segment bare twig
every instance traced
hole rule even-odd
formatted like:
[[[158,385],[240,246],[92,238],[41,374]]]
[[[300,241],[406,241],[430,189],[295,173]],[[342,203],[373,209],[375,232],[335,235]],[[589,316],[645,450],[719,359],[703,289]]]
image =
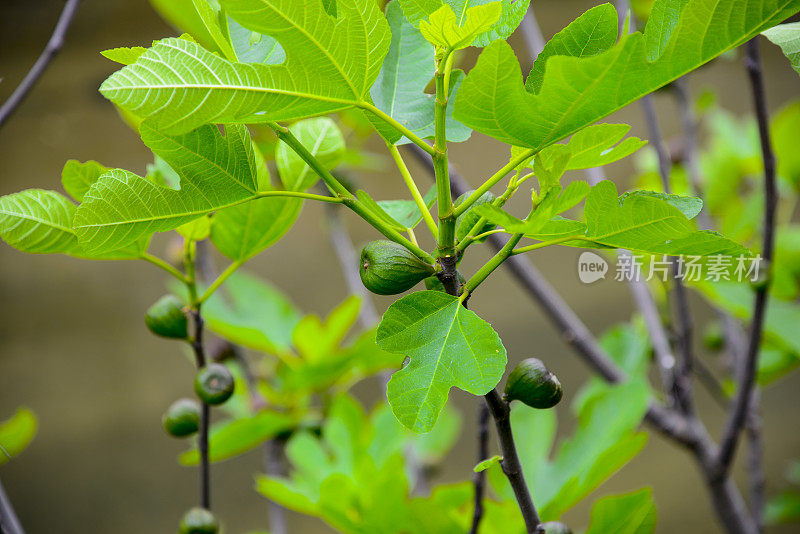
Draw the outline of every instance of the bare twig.
[[[746,422],[755,384],[756,370],[768,298],[770,262],[773,256],[775,224],[775,214],[777,210],[777,192],[775,162],[775,157],[771,146],[768,115],[758,43],[758,36],[747,43],[747,53],[745,59],[745,65],[751,86],[761,145],[764,168],[764,220],[762,249],[761,254],[767,269],[767,279],[755,289],[755,299],[748,346],[745,358],[741,365],[738,390],[720,444],[714,475],[718,477],[725,477],[729,472],[741,432]]]
[[[285,455],[284,451],[285,445],[285,440],[276,438],[266,442],[264,449],[264,460],[265,470],[267,474],[275,476],[286,476]],[[288,530],[287,522],[286,511],[281,505],[271,500],[268,500],[268,510],[269,532],[272,534],[287,534]]]
[[[527,534],[532,534],[541,532],[540,528],[541,522],[532,500],[516,450],[510,420],[510,412],[508,404],[501,398],[497,391],[494,389],[485,396],[486,403],[495,422],[503,456],[500,465],[514,492],[525,522]]]
[[[24,531],[9,499],[3,487],[2,483],[0,483],[0,531],[4,534],[24,534]]]
[[[486,475],[485,471],[475,472],[473,478],[474,494],[474,507],[472,525],[470,530],[470,534],[477,534],[483,515],[483,501],[485,490],[485,485]],[[477,428],[478,426],[478,462],[482,461],[489,457],[489,439],[488,424],[490,415],[488,406],[485,403],[481,402],[478,409]]]
[[[206,402],[202,402],[201,407],[201,418],[198,437],[198,448],[200,456],[200,506],[206,509],[210,510],[210,476],[209,445],[208,438],[210,422],[210,407]],[[206,366],[206,359],[203,341],[204,322],[199,308],[191,311],[191,315],[193,319],[193,334],[191,345],[194,352],[196,363],[198,370]]]
[[[72,21],[80,0],[67,0],[58,20],[54,30],[44,50],[32,67],[11,95],[0,108],[0,129],[19,106],[41,76],[56,53],[62,48],[67,31]]]

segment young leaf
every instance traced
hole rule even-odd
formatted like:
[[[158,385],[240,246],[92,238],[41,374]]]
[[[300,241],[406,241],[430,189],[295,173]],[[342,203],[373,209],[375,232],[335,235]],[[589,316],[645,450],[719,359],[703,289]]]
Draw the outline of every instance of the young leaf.
[[[414,228],[422,219],[422,214],[414,201],[410,200],[385,200],[376,202],[386,214],[405,228]],[[424,196],[423,200],[429,209],[436,203],[436,189],[434,185]]]
[[[483,395],[496,386],[502,376],[506,361],[506,352],[499,337],[490,325],[462,306],[458,298],[441,292],[421,291],[404,297],[392,304],[384,315],[377,332],[376,341],[382,349],[407,356],[410,360],[404,368],[394,373],[388,385],[387,395],[393,412],[400,422],[413,431],[420,433],[430,431],[446,401],[451,388],[456,387],[476,395]]]
[[[432,79],[434,68],[434,49],[422,36],[418,30],[404,18],[398,2],[394,1],[387,5],[386,14],[392,33],[392,40],[380,73],[370,92],[374,104],[388,115],[394,118],[421,138],[432,138],[434,134],[434,96],[425,92],[426,87]],[[446,120],[448,141],[459,142],[467,141],[472,131],[452,118],[453,106],[448,106]],[[403,135],[389,126],[368,115],[383,137],[394,144],[404,144],[410,142]],[[450,98],[453,99],[463,79],[463,71],[455,70],[451,77]]]
[[[364,103],[368,98],[368,92],[378,74],[389,44],[389,30],[384,17],[373,0],[339,0],[337,6],[338,18],[332,18],[325,10],[320,0],[223,0],[221,4],[230,16],[246,28],[276,38],[286,53],[286,61],[279,65],[271,65],[231,63],[189,41],[171,38],[159,41],[135,62],[114,74],[101,85],[102,94],[125,109],[151,121],[154,126],[169,134],[185,132],[205,123],[261,122],[298,119],[337,111]]]
[[[342,133],[334,122],[328,117],[318,117],[297,122],[289,127],[290,131],[324,167],[330,170],[340,163],[344,157],[345,143]],[[304,191],[310,188],[319,180],[319,176],[292,150],[285,143],[279,142],[276,149],[276,162],[282,183],[286,189],[296,191]]]
[[[97,162],[92,160],[82,163],[76,160],[68,160],[65,164],[62,171],[62,185],[65,191],[77,201],[82,202],[85,194],[89,189],[93,183],[97,181],[100,177],[108,171],[108,168]]]
[[[203,305],[204,316],[211,330],[235,343],[251,349],[272,354],[281,354],[290,350],[292,332],[302,316],[290,300],[276,288],[264,281],[240,271],[226,280],[225,287],[230,303],[218,291]]]
[[[652,534],[656,529],[657,512],[652,497],[652,489],[644,488],[635,492],[622,495],[614,495],[603,498],[594,503],[591,512],[591,522],[585,534],[605,534],[611,532],[618,534]]]
[[[482,461],[477,464],[472,470],[476,473],[482,472],[488,469],[495,464],[499,464],[502,460],[502,456],[496,455],[492,457]]]
[[[477,36],[489,30],[500,17],[501,13],[501,6],[499,2],[492,2],[487,4],[466,8],[461,17],[457,17],[450,5],[444,5],[429,15],[428,19],[420,22],[419,29],[424,38],[438,48],[449,50],[457,50],[470,46]]]
[[[133,242],[143,236],[170,230],[213,211],[222,209],[253,198],[257,192],[257,167],[249,134],[244,126],[229,126],[224,137],[215,126],[205,126],[181,136],[169,136],[153,128],[145,121],[140,130],[143,141],[181,175],[181,189],[177,191],[158,186],[127,171],[116,169],[104,175],[90,188],[75,215],[74,227],[85,250],[94,253],[116,249]]]
[[[297,418],[291,415],[273,411],[266,411],[244,418],[227,420],[211,427],[209,439],[210,462],[217,462],[226,460],[244,453],[256,447],[279,434],[295,427],[297,423]],[[197,448],[193,448],[179,455],[179,464],[186,466],[198,465],[199,461],[199,453]]]
[[[456,16],[459,26],[463,23],[468,9],[485,5],[497,0],[399,0],[404,15],[412,25],[417,26],[423,21],[443,6],[449,6]],[[501,0],[501,16],[492,24],[490,29],[478,35],[474,41],[474,46],[482,47],[497,39],[505,39],[511,35],[521,23],[530,3],[530,0]]]
[[[219,20],[219,6],[215,9],[210,4],[208,0],[192,0],[193,7],[199,17],[204,28],[212,38],[216,46],[221,52],[224,57],[232,61],[237,59],[236,55],[230,42],[227,33],[227,28],[223,29],[220,25]]]
[[[147,49],[143,47],[135,46],[137,47],[119,47],[103,51],[101,51],[101,55],[112,61],[125,65],[129,65],[135,62]]]
[[[210,218],[207,216],[203,216],[176,228],[176,232],[181,235],[185,239],[191,241],[201,241],[208,238],[210,234],[211,224]]]
[[[780,47],[792,65],[792,68],[800,74],[800,22],[781,24],[763,32],[763,35],[772,42]]]
[[[614,45],[590,58],[556,55],[548,57],[540,91],[531,94],[522,86],[522,71],[511,47],[503,41],[495,41],[483,51],[475,67],[467,77],[456,98],[454,116],[469,127],[510,144],[539,150],[572,134],[707,62],[795,13],[800,7],[800,0],[733,0],[721,8],[717,0],[658,0],[654,10],[673,14],[653,18],[647,25],[644,36],[640,33],[625,35]],[[609,18],[613,7],[601,6],[583,15],[589,24],[607,10]]]
[[[583,129],[574,134],[566,145],[570,155],[564,170],[577,170],[607,165],[631,155],[645,145],[646,141],[633,137],[623,139],[630,129],[630,125],[622,124],[596,124]],[[547,161],[554,158],[556,154],[550,152],[561,150],[561,145],[551,145],[540,152],[536,157],[541,161]]]
[[[5,464],[23,451],[28,446],[35,436],[38,426],[37,419],[34,413],[27,408],[21,407],[10,418],[0,422],[0,453],[0,466]]]
[[[244,261],[258,254],[282,238],[295,222],[302,207],[302,201],[298,199],[279,197],[273,197],[254,200],[221,210],[214,215],[211,222],[211,240],[220,252],[232,260]]]

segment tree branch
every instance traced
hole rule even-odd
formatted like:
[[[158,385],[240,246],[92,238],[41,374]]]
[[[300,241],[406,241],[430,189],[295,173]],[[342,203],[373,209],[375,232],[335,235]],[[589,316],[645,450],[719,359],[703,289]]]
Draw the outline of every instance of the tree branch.
[[[65,36],[75,14],[80,0],[67,0],[51,36],[42,53],[18,86],[0,108],[0,129],[22,102],[46,69],[53,58],[63,46]]]
[[[209,443],[208,438],[210,422],[210,406],[202,401],[201,408],[201,418],[198,436],[198,448],[200,456],[200,506],[210,511],[210,476]],[[204,322],[199,308],[191,310],[191,316],[193,320],[193,334],[191,344],[195,357],[197,370],[201,369],[207,365],[203,340]]]
[[[758,36],[747,43],[746,50],[745,64],[751,87],[758,127],[764,166],[764,221],[762,249],[761,254],[768,270],[766,281],[756,288],[754,307],[746,356],[740,367],[740,375],[738,391],[721,440],[715,468],[714,476],[723,477],[727,476],[744,425],[746,421],[755,383],[757,363],[768,299],[770,264],[773,256],[775,223],[775,214],[777,210],[777,193],[775,158],[771,145],[768,115],[758,43]]]
[[[490,413],[487,404],[481,401],[478,411],[477,425],[478,429],[477,435],[478,448],[477,461],[481,462],[489,457],[489,438],[488,425]],[[470,534],[477,534],[483,515],[483,500],[485,492],[486,471],[481,471],[473,474],[474,496],[474,506],[473,517]]]
[[[4,489],[2,483],[0,483],[0,531],[4,534],[25,534],[20,522]]]
[[[527,534],[532,534],[541,532],[540,528],[541,522],[532,500],[516,450],[510,420],[510,410],[508,405],[500,396],[494,388],[485,397],[486,403],[493,418],[494,418],[503,457],[500,464],[514,492],[525,522]]]

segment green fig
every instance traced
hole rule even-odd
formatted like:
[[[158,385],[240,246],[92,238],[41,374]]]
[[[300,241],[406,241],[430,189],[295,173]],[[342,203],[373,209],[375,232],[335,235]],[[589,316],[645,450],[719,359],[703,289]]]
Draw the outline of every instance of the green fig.
[[[188,337],[188,320],[183,310],[183,304],[178,298],[173,295],[166,295],[161,298],[148,309],[145,315],[145,322],[148,328],[156,335],[169,338],[184,339]]]
[[[175,437],[183,438],[191,435],[198,431],[200,422],[200,407],[196,401],[184,398],[176,401],[167,409],[162,418],[162,424],[167,433]]]
[[[495,198],[493,194],[488,191],[480,196],[468,210],[457,218],[455,224],[456,231],[455,236],[457,241],[461,241],[469,234],[473,227],[479,220],[481,216],[474,212],[474,208],[481,205],[493,202]],[[457,208],[465,200],[476,191],[470,190],[461,195],[455,200],[454,204]],[[492,223],[488,222],[474,235],[478,235],[492,230],[497,226]]]
[[[372,292],[381,295],[392,295],[401,293],[409,289],[425,278],[431,276],[435,270],[433,266],[424,262],[404,247],[396,243],[385,240],[378,240],[366,244],[361,253],[359,271],[361,279],[365,287]]]
[[[556,376],[546,368],[543,362],[535,358],[528,358],[519,363],[511,372],[505,385],[505,396],[508,401],[518,400],[531,407],[541,409],[553,408],[562,399],[562,387]]]
[[[218,523],[214,515],[206,508],[196,507],[189,510],[184,516],[181,522],[179,534],[217,534],[219,527]]]
[[[209,405],[218,405],[223,403],[228,400],[233,393],[234,389],[234,377],[225,365],[213,363],[200,369],[195,378],[194,387],[195,391],[199,398]]]

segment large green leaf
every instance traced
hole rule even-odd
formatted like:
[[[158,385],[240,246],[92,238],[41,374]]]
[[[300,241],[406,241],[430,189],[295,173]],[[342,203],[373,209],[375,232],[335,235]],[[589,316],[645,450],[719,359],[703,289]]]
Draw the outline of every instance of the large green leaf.
[[[22,452],[29,444],[33,439],[36,433],[38,425],[35,414],[26,408],[22,407],[17,410],[10,418],[0,422],[0,467]]]
[[[329,113],[362,103],[368,99],[368,92],[378,74],[389,44],[389,28],[374,0],[338,0],[336,18],[329,16],[320,0],[223,0],[221,4],[230,16],[246,28],[276,38],[286,53],[286,61],[279,65],[231,63],[187,40],[167,39],[158,42],[134,63],[117,72],[102,84],[101,93],[125,109],[151,121],[166,133],[181,133],[206,123],[260,122],[295,119]]]
[[[398,3],[394,1],[387,5],[386,14],[392,33],[392,41],[380,73],[371,90],[371,96],[376,106],[422,138],[432,138],[435,133],[434,120],[435,96],[424,91],[434,75],[434,48],[422,36],[418,30],[404,18]],[[446,121],[448,141],[461,142],[470,137],[471,131],[462,124],[452,118],[453,106],[448,106]],[[379,122],[375,119],[374,123],[384,137],[391,142],[398,144],[409,143],[408,139],[392,128]],[[454,97],[463,77],[463,72],[456,70],[451,78],[451,89],[450,98]]]
[[[636,137],[624,138],[630,129],[630,125],[622,124],[596,124],[583,129],[573,135],[566,145],[569,155],[564,167],[564,171],[584,169],[606,165],[627,157],[647,143]],[[539,152],[536,160],[548,162],[560,156],[564,151],[561,145],[553,145]]]
[[[644,488],[635,492],[627,494],[607,496],[594,503],[591,512],[591,522],[585,534],[651,534],[656,530],[657,512],[652,497],[652,489]]]
[[[462,306],[457,297],[434,291],[422,291],[406,296],[392,304],[384,315],[376,336],[377,344],[385,350],[405,355],[410,359],[404,368],[394,373],[388,385],[387,395],[393,412],[400,422],[415,432],[430,431],[447,400],[450,388],[456,387],[476,395],[484,395],[496,386],[502,376],[506,362],[506,352],[499,337],[489,324]]]
[[[74,226],[82,245],[88,252],[100,252],[119,248],[135,241],[145,235],[171,230],[205,214],[243,202],[256,196],[258,188],[258,169],[249,134],[244,126],[234,125],[227,128],[225,137],[216,126],[207,125],[183,135],[170,136],[143,123],[140,130],[143,141],[158,155],[164,159],[181,177],[180,190],[176,191],[158,185],[127,171],[115,169],[102,176],[89,190],[75,215]]]
[[[0,237],[11,246],[26,253],[43,254],[61,253],[80,258],[118,260],[139,258],[146,250],[149,241],[146,237],[127,244],[123,247],[114,247],[98,252],[87,252],[79,243],[77,235],[72,226],[77,207],[69,199],[57,192],[37,189],[32,189],[0,197]],[[73,195],[80,189],[76,184],[73,190]]]
[[[454,13],[458,24],[463,24],[470,8],[482,6],[498,0],[399,0],[406,18],[415,26],[419,26],[420,22],[426,20],[432,14],[444,6],[449,6]],[[501,13],[500,18],[493,22],[490,29],[479,34],[472,44],[482,47],[497,39],[504,39],[510,36],[520,24],[530,4],[530,0],[501,0]]]
[[[723,2],[716,0],[658,0],[653,9],[659,14],[648,23],[644,35],[638,32],[623,36],[616,44],[593,56],[583,57],[556,55],[548,57],[539,92],[531,93],[524,88],[519,64],[510,45],[502,41],[495,41],[483,51],[474,69],[469,73],[456,98],[454,116],[469,127],[507,143],[538,150],[562,139],[698,67],[724,52],[745,42],[762,31],[780,22],[800,9],[800,0],[734,0]],[[569,35],[584,43],[590,35],[581,29],[595,27],[606,32],[602,35],[591,35],[592,41],[609,43],[615,40],[617,30],[604,22],[617,14],[612,6],[604,5],[583,14]],[[573,53],[572,49],[562,49],[557,53]]]
[[[344,137],[334,121],[326,117],[319,117],[300,121],[289,127],[291,132],[323,166],[330,170],[340,163],[344,157],[345,147]],[[276,148],[276,162],[282,183],[287,190],[302,191],[310,188],[319,180],[319,176],[311,169],[301,157],[284,143],[280,141]]]
[[[254,200],[224,209],[216,213],[211,222],[211,240],[220,252],[233,260],[244,261],[258,254],[282,238],[291,227],[299,215],[302,205],[302,200],[283,197],[273,197]]]
[[[784,53],[790,61],[793,68],[800,74],[800,22],[782,24],[763,32],[765,36],[776,45],[780,46]]]

